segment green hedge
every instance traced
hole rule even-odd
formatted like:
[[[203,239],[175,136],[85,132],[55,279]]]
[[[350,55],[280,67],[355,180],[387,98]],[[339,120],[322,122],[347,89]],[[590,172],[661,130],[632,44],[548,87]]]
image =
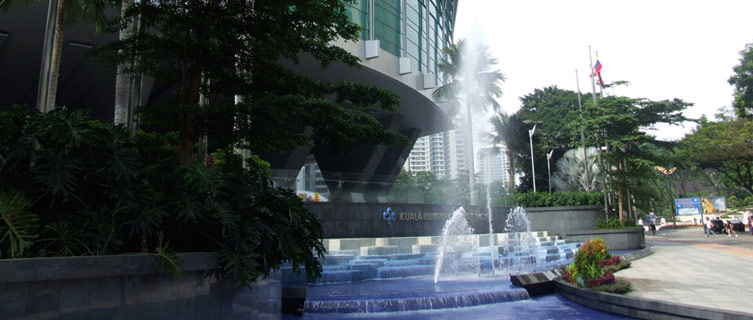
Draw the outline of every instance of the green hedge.
[[[600,192],[594,192],[590,193],[584,192],[556,192],[552,193],[544,192],[527,192],[525,193],[519,193],[515,194],[514,199],[516,204],[525,207],[550,207],[571,206],[594,205],[603,205],[603,194]]]

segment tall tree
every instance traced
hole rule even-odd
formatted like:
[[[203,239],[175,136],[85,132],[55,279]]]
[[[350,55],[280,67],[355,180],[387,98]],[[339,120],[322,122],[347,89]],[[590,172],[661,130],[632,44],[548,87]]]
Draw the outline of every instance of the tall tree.
[[[740,64],[733,68],[734,73],[728,80],[729,84],[733,85],[735,89],[734,92],[735,95],[733,104],[735,111],[739,117],[748,120],[753,119],[753,42],[745,46],[744,50],[740,51]]]
[[[515,163],[517,160],[517,151],[520,147],[521,142],[524,141],[522,133],[523,124],[516,114],[510,115],[501,112],[489,119],[493,132],[490,134],[492,143],[496,145],[499,144],[504,144],[506,148],[509,167],[508,171],[509,177],[508,187],[511,192],[515,190]]]
[[[102,47],[97,53],[115,64],[134,61],[126,72],[151,76],[166,83],[176,83],[171,99],[143,106],[140,110],[141,121],[147,125],[178,131],[182,163],[188,163],[193,157],[197,141],[202,134],[208,133],[215,145],[240,147],[254,153],[279,152],[299,147],[326,143],[340,150],[346,150],[356,143],[396,143],[404,141],[402,134],[385,129],[372,114],[377,110],[394,112],[398,101],[397,96],[385,90],[356,83],[315,81],[292,71],[303,55],[311,56],[324,68],[330,63],[339,61],[358,68],[358,58],[331,43],[339,39],[357,41],[359,27],[350,21],[346,14],[346,2],[335,0],[315,1],[273,0],[239,1],[220,0],[204,1],[163,1],[145,0],[133,5],[125,14],[118,29],[123,29],[129,21],[139,16],[140,27],[133,35]],[[208,97],[208,104],[199,106],[199,97],[202,93]]]
[[[538,123],[535,133],[534,154],[534,165],[539,168],[546,165],[546,156],[551,150],[555,150],[551,161],[555,163],[561,158],[565,151],[580,145],[579,132],[575,134],[570,126],[579,116],[578,109],[578,98],[576,92],[562,89],[555,86],[551,86],[540,89],[535,89],[533,93],[528,94],[520,98],[522,106],[517,115],[521,120],[530,123]],[[531,173],[530,148],[528,135],[524,134],[519,137],[524,146],[518,149],[519,156],[528,161],[521,161],[521,167],[526,174],[522,181],[522,188],[532,188],[533,180],[527,173]],[[538,175],[536,182],[540,185],[547,185],[546,175]],[[533,125],[526,125],[527,130]]]
[[[116,72],[114,114],[113,122],[117,124],[122,124],[132,129],[133,115],[133,107],[137,104],[132,101],[135,77],[125,72],[130,66],[132,62],[128,62],[117,66]],[[131,36],[137,26],[137,18],[127,20],[125,14],[133,4],[135,0],[122,0],[120,15],[124,20],[124,28],[119,31],[119,39],[124,40]]]
[[[476,205],[475,186],[472,116],[473,112],[482,112],[490,108],[496,112],[500,107],[496,99],[503,95],[500,86],[505,79],[504,75],[498,70],[491,70],[497,63],[496,59],[490,56],[487,45],[475,44],[462,40],[444,50],[446,57],[439,63],[439,68],[445,75],[445,84],[434,91],[432,96],[438,101],[449,101],[456,113],[460,105],[465,105],[465,124],[464,128],[466,154],[465,158],[468,171],[471,204]]]
[[[736,119],[727,121],[709,122],[702,124],[682,140],[680,151],[683,156],[698,164],[702,169],[712,169],[720,174],[722,183],[732,187],[741,187],[753,196],[753,146],[750,142],[753,138],[753,123],[742,119]]]
[[[590,101],[586,103],[585,116],[581,119],[577,119],[570,126],[573,136],[583,128],[587,132],[593,132],[599,134],[601,142],[609,145],[609,151],[606,155],[607,168],[616,168],[617,171],[605,173],[612,175],[615,180],[614,185],[618,188],[622,200],[624,188],[629,187],[635,188],[634,183],[637,179],[652,172],[657,160],[652,154],[645,151],[645,145],[661,145],[662,143],[646,132],[659,123],[676,124],[689,120],[680,113],[686,108],[692,105],[679,99],[656,101],[615,96],[601,98],[596,107]],[[595,144],[594,136],[590,136],[590,144]],[[622,219],[622,209],[619,214]]]
[[[52,51],[49,74],[47,78],[46,89],[47,102],[42,106],[40,111],[45,112],[55,109],[62,53],[64,45],[65,25],[74,23],[83,18],[83,19],[94,22],[96,26],[101,26],[105,24],[107,19],[104,13],[106,7],[113,0],[51,0],[50,5],[56,5],[56,11]],[[0,2],[0,6],[7,8],[15,6],[25,5],[32,2],[38,2],[42,0],[8,0]]]

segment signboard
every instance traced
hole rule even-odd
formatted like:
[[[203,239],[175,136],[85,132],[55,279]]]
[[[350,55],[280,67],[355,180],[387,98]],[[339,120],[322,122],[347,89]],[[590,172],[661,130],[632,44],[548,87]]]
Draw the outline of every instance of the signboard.
[[[701,214],[701,202],[700,198],[675,198],[675,208],[678,215],[697,215]]]
[[[723,197],[714,197],[710,198],[701,198],[702,205],[702,209],[704,214],[711,213],[715,213],[726,212],[726,199]]]

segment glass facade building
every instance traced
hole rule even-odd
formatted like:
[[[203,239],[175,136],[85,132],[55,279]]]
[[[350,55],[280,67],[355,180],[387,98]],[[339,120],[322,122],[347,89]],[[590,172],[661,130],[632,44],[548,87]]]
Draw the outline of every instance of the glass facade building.
[[[357,0],[349,5],[348,13],[352,21],[362,27],[361,40],[379,40],[380,48],[394,56],[410,58],[412,65],[420,72],[435,75],[437,84],[442,84],[442,79],[438,67],[443,55],[443,49],[453,43],[453,32],[454,22],[457,6],[457,0]]]

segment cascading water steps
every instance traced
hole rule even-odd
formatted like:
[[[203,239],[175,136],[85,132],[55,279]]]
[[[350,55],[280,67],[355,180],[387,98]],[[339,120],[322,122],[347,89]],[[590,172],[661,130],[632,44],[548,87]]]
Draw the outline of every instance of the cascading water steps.
[[[509,279],[509,275],[549,270],[570,262],[581,245],[577,242],[562,240],[541,231],[530,232],[530,223],[523,209],[519,207],[511,210],[503,233],[475,234],[465,218],[465,211],[459,207],[447,221],[440,236],[434,237],[373,238],[367,239],[326,239],[325,244],[331,249],[322,261],[323,269],[322,277],[314,281],[293,272],[290,267],[282,267],[282,284],[287,285],[308,285],[308,293],[305,306],[306,313],[373,313],[465,307],[528,299],[528,294],[525,289],[513,286]]]

